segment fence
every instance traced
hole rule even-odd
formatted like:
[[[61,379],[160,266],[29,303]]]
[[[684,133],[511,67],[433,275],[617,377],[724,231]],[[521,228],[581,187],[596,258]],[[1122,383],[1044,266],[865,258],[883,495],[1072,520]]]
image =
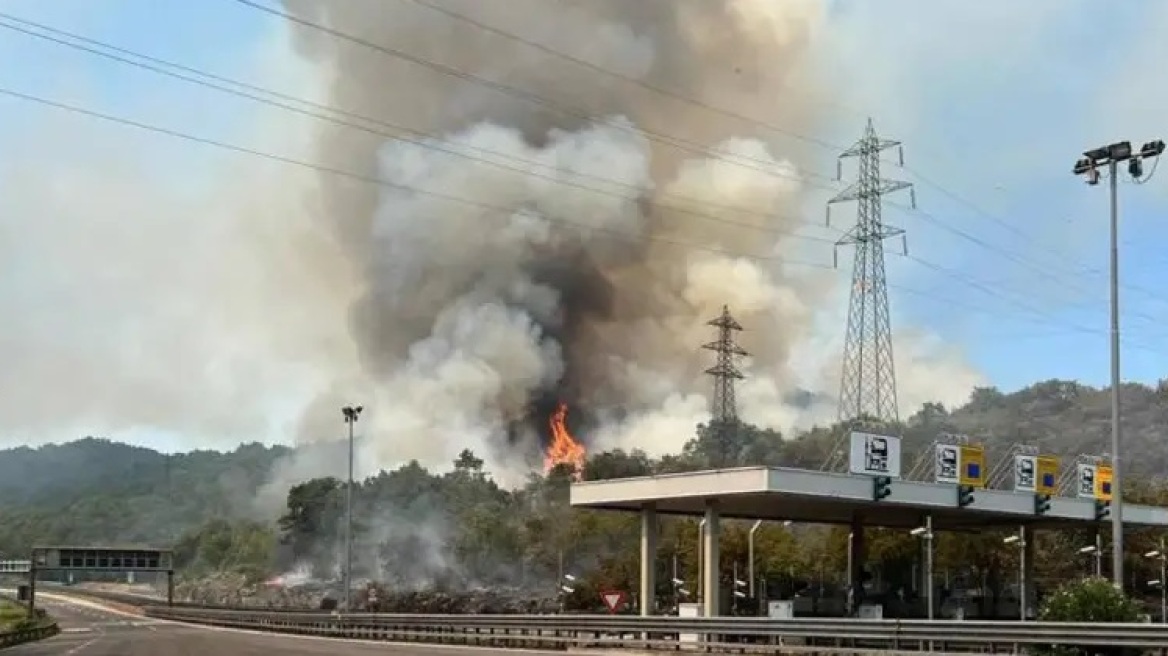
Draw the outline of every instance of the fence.
[[[579,615],[446,615],[255,611],[152,606],[145,609],[147,616],[210,625],[312,635],[489,646],[554,648],[579,647],[666,647],[674,649],[690,646],[708,649],[718,644],[744,650],[755,648],[773,651],[775,646],[897,650],[970,650],[1019,651],[1024,646],[1059,645],[1149,648],[1168,646],[1168,626],[1157,624],[1131,624],[886,620],[655,617]]]

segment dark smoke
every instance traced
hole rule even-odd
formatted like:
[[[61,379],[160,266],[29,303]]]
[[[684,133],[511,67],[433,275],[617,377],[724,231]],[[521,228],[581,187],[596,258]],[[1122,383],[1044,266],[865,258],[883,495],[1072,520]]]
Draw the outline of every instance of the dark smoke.
[[[369,414],[379,445],[369,459],[383,464],[411,457],[441,463],[468,445],[495,462],[514,462],[514,444],[528,444],[529,462],[537,460],[548,416],[559,400],[570,404],[569,424],[578,435],[594,443],[626,442],[652,451],[679,446],[705,411],[702,344],[710,338],[705,322],[726,302],[750,328],[756,393],[744,395],[744,412],[765,424],[790,385],[787,364],[793,343],[806,335],[812,316],[805,282],[790,281],[778,266],[705,252],[702,247],[769,257],[778,245],[774,230],[791,230],[800,196],[799,175],[784,159],[805,160],[807,154],[756,125],[710,112],[703,102],[804,132],[816,132],[809,98],[816,92],[806,73],[808,43],[818,20],[819,2],[758,0],[424,0],[284,1],[289,12],[346,34],[521,90],[513,96],[301,26],[292,26],[297,49],[333,73],[330,103],[462,144],[474,155],[528,168],[537,175],[525,176],[473,161],[328,125],[319,130],[319,157],[327,164],[489,204],[498,211],[321,176],[320,219],[329,223],[363,272],[364,289],[351,314],[352,336],[359,345],[365,381],[353,391],[378,391]],[[425,7],[428,2],[686,97],[686,103],[568,62]],[[595,193],[541,179],[538,174],[605,190]],[[551,100],[568,113],[516,97],[528,94]],[[687,149],[653,135],[674,135],[695,144]]]

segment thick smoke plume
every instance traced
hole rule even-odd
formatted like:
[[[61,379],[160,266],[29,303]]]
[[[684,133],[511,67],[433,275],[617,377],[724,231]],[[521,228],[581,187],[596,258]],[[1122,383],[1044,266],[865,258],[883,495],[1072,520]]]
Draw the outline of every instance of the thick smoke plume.
[[[593,444],[644,448],[652,452],[678,448],[706,416],[703,343],[713,338],[707,322],[726,304],[749,330],[743,344],[753,355],[740,399],[743,419],[786,429],[822,411],[786,405],[790,392],[835,379],[834,356],[811,358],[812,368],[795,371],[796,351],[811,338],[819,311],[834,308],[836,275],[784,265],[783,258],[829,262],[826,248],[796,237],[805,189],[801,169],[815,163],[810,154],[760,126],[711,112],[701,104],[721,107],[805,134],[816,134],[815,100],[820,94],[807,70],[822,5],[814,1],[628,0],[444,2],[440,6],[690,99],[688,103],[565,61],[410,1],[326,3],[286,0],[286,8],[300,18],[549,100],[564,111],[399,59],[312,28],[295,26],[295,45],[302,55],[332,71],[331,104],[435,136],[426,147],[330,125],[319,132],[319,158],[389,182],[381,188],[329,175],[320,177],[320,212],[359,269],[362,289],[349,317],[361,368],[305,415],[303,438],[335,435],[341,403],[366,400],[364,466],[374,468],[413,458],[435,464],[451,461],[462,448],[472,447],[503,473],[525,470],[537,460],[550,402],[569,401],[578,434]]]

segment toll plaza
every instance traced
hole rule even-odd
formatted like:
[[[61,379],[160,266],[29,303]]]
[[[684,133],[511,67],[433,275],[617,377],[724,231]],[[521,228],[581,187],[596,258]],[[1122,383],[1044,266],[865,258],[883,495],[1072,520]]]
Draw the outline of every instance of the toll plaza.
[[[1058,458],[1028,453],[1012,454],[1013,489],[987,489],[990,473],[983,449],[977,445],[936,444],[933,482],[902,479],[899,437],[852,432],[848,474],[777,467],[749,467],[572,483],[569,500],[573,507],[639,512],[641,520],[639,599],[654,599],[659,515],[703,516],[701,580],[703,616],[720,615],[719,523],[722,518],[851,525],[849,587],[856,595],[865,561],[865,526],[896,528],[925,532],[931,542],[933,531],[965,531],[1008,526],[1019,526],[1023,562],[1033,566],[1033,531],[1040,529],[1094,528],[1109,520],[1110,469],[1102,462],[1078,463],[1068,473],[1075,475],[1070,496],[1059,496],[1060,484],[1070,477],[1060,473]],[[1135,527],[1168,527],[1168,508],[1123,504],[1123,524]],[[653,614],[653,604],[641,602],[641,615]],[[1023,612],[1034,594],[1023,591]]]
[[[53,546],[49,547],[33,547],[30,564],[28,605],[30,614],[35,606],[36,580],[40,572],[101,572],[116,573],[139,572],[164,572],[167,576],[167,605],[173,605],[173,553],[169,550],[133,546],[121,547],[71,546]]]
[[[27,560],[0,560],[0,575],[9,574],[27,574],[31,569],[31,561]]]

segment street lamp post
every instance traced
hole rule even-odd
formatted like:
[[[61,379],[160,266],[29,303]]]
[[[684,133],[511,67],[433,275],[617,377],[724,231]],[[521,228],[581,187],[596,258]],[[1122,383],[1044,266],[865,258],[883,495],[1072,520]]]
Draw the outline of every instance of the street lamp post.
[[[342,410],[345,422],[348,426],[348,482],[346,488],[345,550],[346,550],[344,573],[343,577],[344,595],[344,607],[346,611],[351,611],[352,564],[353,558],[353,542],[352,497],[354,482],[354,427],[363,409],[363,406],[345,406]]]
[[[853,558],[854,532],[849,532],[847,537],[846,550],[847,548],[846,561],[846,566],[847,594],[846,598],[847,612],[849,616],[853,615],[857,612],[856,605],[856,588],[857,582],[854,575],[855,565]]]
[[[704,551],[703,549],[706,520],[704,518],[699,521],[697,535],[697,562],[698,575],[697,586],[697,601],[700,603],[704,601],[705,592],[703,582],[705,575]]]
[[[934,537],[932,527],[932,516],[926,517],[926,525],[912,530],[910,534],[925,540],[926,550],[926,592],[927,618],[932,621],[934,617],[933,552],[933,541]]]
[[[748,589],[750,598],[754,600],[756,591],[756,579],[755,570],[756,566],[755,553],[755,537],[762,524],[762,520],[757,520],[752,526],[748,535],[748,562],[747,566],[748,572]]]
[[[1162,537],[1160,543],[1160,548],[1146,553],[1144,557],[1158,559],[1160,563],[1160,576],[1157,582],[1159,586],[1161,594],[1161,623],[1168,623],[1168,551],[1165,547],[1165,542]]]
[[[561,567],[561,572],[559,576],[559,583],[557,593],[559,600],[559,608],[561,615],[565,609],[567,595],[572,595],[575,591],[575,584],[577,580],[576,576],[572,574],[562,572],[562,564]]]
[[[1122,141],[1084,152],[1083,157],[1076,161],[1073,171],[1075,175],[1085,175],[1088,184],[1095,185],[1099,183],[1099,168],[1106,166],[1109,174],[1110,200],[1110,322],[1111,381],[1111,449],[1113,494],[1111,503],[1113,570],[1113,582],[1121,591],[1124,583],[1123,568],[1122,469],[1121,456],[1120,391],[1120,344],[1118,278],[1118,175],[1120,162],[1128,162],[1128,170],[1134,179],[1142,175],[1142,160],[1160,156],[1165,150],[1164,141],[1156,140],[1143,145],[1139,152],[1134,152],[1130,142]]]
[[[1092,556],[1094,563],[1094,573],[1095,577],[1102,578],[1102,563],[1104,550],[1101,543],[1101,536],[1096,535],[1096,545],[1088,545],[1079,549],[1079,553]]]
[[[1026,570],[1027,566],[1026,555],[1025,529],[1020,526],[1018,534],[1006,537],[1003,541],[1006,544],[1015,544],[1019,549],[1019,592],[1020,618],[1023,622],[1028,618],[1027,609],[1027,583]]]

